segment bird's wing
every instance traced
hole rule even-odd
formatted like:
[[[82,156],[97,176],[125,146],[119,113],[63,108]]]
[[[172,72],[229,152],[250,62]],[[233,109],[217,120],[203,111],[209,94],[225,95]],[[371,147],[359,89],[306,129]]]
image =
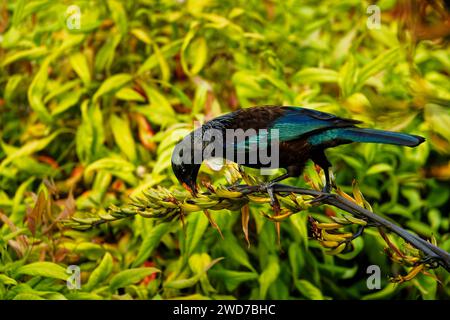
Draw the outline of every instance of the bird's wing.
[[[352,127],[356,124],[361,122],[356,120],[341,118],[331,114],[310,109],[295,107],[285,107],[285,112],[272,123],[271,129],[278,129],[280,141],[288,141],[301,138],[305,138],[322,131],[334,128]]]
[[[268,130],[258,130],[253,134],[246,137],[240,137],[235,140],[225,140],[225,150],[233,150],[236,152],[242,152],[246,153],[252,150],[260,149],[264,149],[268,147],[271,141],[271,132]]]
[[[351,127],[360,122],[355,120],[341,118],[331,114],[305,108],[285,106],[281,107],[277,106],[263,106],[244,109],[219,117],[206,124],[208,128],[233,129],[236,134],[240,128],[245,131],[245,140],[242,135],[237,139],[224,138],[224,146],[226,150],[232,150],[240,152],[248,152],[253,148],[267,148],[274,139],[281,142],[293,140],[301,138],[306,138],[329,129],[347,127]]]

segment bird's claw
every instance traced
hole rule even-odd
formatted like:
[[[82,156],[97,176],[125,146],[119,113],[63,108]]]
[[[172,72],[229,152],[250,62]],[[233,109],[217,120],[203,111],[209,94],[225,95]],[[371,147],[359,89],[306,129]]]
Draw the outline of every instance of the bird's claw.
[[[364,231],[366,226],[365,225],[361,225],[353,235],[349,238],[344,241],[344,242],[349,243],[350,243],[354,240],[362,235]]]
[[[235,182],[229,186],[228,185],[227,190],[236,190],[241,186],[243,185],[240,185],[239,181],[237,181]]]
[[[227,190],[230,190],[245,193],[259,192],[260,193],[271,193],[271,188],[273,187],[274,183],[264,183],[257,185],[245,185],[235,184],[228,187]]]
[[[311,204],[315,204],[323,202],[325,200],[331,196],[331,194],[322,194],[320,195],[309,202]]]
[[[268,190],[274,185],[270,183],[263,183],[257,186],[258,187],[258,191],[261,192],[268,192]]]
[[[232,186],[227,187],[227,190],[231,191],[235,191],[245,193],[249,193],[254,191],[255,187],[256,186],[247,185],[243,185],[235,183],[236,184],[230,185]]]
[[[322,202],[332,196],[331,192],[332,186],[327,184],[322,190],[322,194],[318,196],[312,200],[311,199],[310,204],[314,204]]]
[[[442,261],[438,258],[437,257],[427,256],[419,261],[419,264],[425,264],[429,267],[427,268],[433,269],[437,268],[441,265]]]
[[[273,182],[266,182],[268,183],[263,183],[256,186],[255,185],[257,192],[263,193],[267,193],[269,195],[270,199],[270,203],[275,214],[275,215],[279,215],[281,212],[281,208],[279,203],[277,200],[275,195],[273,191],[273,186],[276,184]]]

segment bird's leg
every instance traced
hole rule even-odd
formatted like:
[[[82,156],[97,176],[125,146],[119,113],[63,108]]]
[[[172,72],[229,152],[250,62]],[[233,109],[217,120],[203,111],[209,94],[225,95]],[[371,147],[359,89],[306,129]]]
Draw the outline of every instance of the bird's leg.
[[[288,168],[288,172],[271,180],[268,182],[253,186],[244,186],[241,188],[237,186],[233,188],[243,192],[250,192],[251,190],[255,190],[259,192],[267,192],[270,199],[270,204],[276,216],[280,215],[281,209],[279,202],[274,191],[273,187],[276,183],[293,176],[298,171],[298,167],[292,167]],[[276,229],[278,241],[278,244],[281,248],[280,235],[280,222],[275,222]]]
[[[275,217],[276,216],[280,215],[281,209],[279,202],[273,190],[273,187],[269,186],[266,190],[268,194],[270,199],[270,203],[274,212]],[[278,220],[276,223],[275,221],[275,225],[277,236],[277,242],[280,249],[281,247],[280,227],[280,223]]]
[[[242,192],[249,192],[253,191],[266,192],[276,183],[292,176],[290,173],[286,173],[269,181],[265,183],[262,183],[258,185],[240,185],[236,183],[227,188],[230,190],[236,190]]]
[[[288,173],[286,173],[269,181],[269,182],[261,184],[258,188],[260,192],[267,192],[269,196],[270,200],[270,203],[276,214],[280,213],[280,206],[278,201],[273,191],[273,185],[277,183],[278,182],[290,177],[291,175]]]
[[[334,184],[331,180],[330,173],[331,164],[326,157],[323,150],[319,150],[312,154],[312,160],[323,169],[325,176],[325,185],[322,190],[322,192],[327,194],[320,195],[313,200],[312,199],[311,203],[317,203],[322,201],[329,196]]]
[[[267,183],[268,186],[272,186],[276,183],[286,179],[292,176],[291,175],[288,171],[288,173],[286,173],[273,179],[268,182]]]
[[[323,189],[322,190],[323,194],[322,194],[310,201],[310,204],[319,203],[331,196],[332,185],[329,181],[329,176],[328,169],[326,169],[325,172],[326,180],[327,180],[325,185]]]
[[[275,213],[275,215],[279,215],[281,209],[280,206],[278,199],[277,199],[272,187],[268,186],[270,187],[267,187],[266,192],[268,193],[270,200],[270,204],[272,207]]]
[[[331,178],[331,173],[330,175],[331,169],[331,164],[329,167],[323,168],[325,176],[325,185],[323,189],[322,188],[322,192],[329,193],[331,192],[333,188],[336,188],[336,184],[335,183]]]
[[[259,187],[259,191],[262,192],[267,192],[268,195],[270,199],[270,204],[274,212],[275,216],[279,216],[281,212],[281,208],[278,200],[274,191],[273,187],[276,183],[292,176],[290,172],[288,170],[288,173],[282,175],[266,183],[260,185]],[[276,229],[278,242],[278,246],[281,247],[280,236],[280,222],[275,222]]]
[[[366,226],[364,225],[360,225],[357,230],[352,236],[352,237],[349,238],[345,241],[348,243],[349,243],[362,235],[364,231]]]

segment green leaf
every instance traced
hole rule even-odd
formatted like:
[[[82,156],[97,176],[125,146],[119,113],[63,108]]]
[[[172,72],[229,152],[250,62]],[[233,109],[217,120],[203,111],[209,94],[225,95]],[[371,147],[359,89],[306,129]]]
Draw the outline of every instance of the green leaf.
[[[101,296],[97,294],[86,292],[82,292],[76,291],[78,292],[73,292],[66,294],[67,299],[72,300],[102,300],[105,299]]]
[[[236,89],[239,98],[242,105],[248,105],[247,99],[252,98],[256,98],[265,96],[268,93],[264,90],[260,84],[261,79],[259,75],[253,72],[246,70],[235,72],[232,77],[232,81]]]
[[[399,58],[400,52],[399,48],[393,48],[379,55],[374,59],[360,69],[358,74],[357,81],[358,88],[362,87],[363,84],[372,76],[382,71],[387,69],[390,65],[394,64]]]
[[[122,36],[125,36],[127,32],[128,28],[128,20],[126,14],[126,12],[121,2],[120,1],[112,0],[108,0],[107,2],[113,19]]]
[[[16,92],[15,92],[18,85],[22,80],[23,78],[23,76],[19,74],[12,75],[14,76],[9,77],[8,81],[6,85],[4,93],[4,97],[7,103],[11,103],[11,99],[16,95]]]
[[[350,96],[355,90],[354,90],[356,82],[357,73],[357,69],[355,59],[353,55],[350,55],[347,61],[341,68],[339,72],[339,80],[338,82],[343,96],[346,97]]]
[[[200,82],[197,86],[197,88],[195,94],[193,106],[192,111],[192,115],[194,115],[198,114],[202,112],[205,106],[206,99],[207,97],[208,87],[207,83],[203,82]]]
[[[412,280],[415,285],[420,291],[423,299],[426,300],[436,300],[436,296],[437,288],[438,281],[434,278],[431,276],[423,274],[419,274],[417,277]]]
[[[164,81],[168,81],[170,78],[170,70],[169,66],[167,62],[156,43],[153,43],[153,49],[155,53],[156,57],[158,61],[158,64],[160,68],[162,76],[162,80]]]
[[[161,238],[168,232],[171,225],[170,223],[160,223],[152,228],[148,234],[144,238],[140,247],[137,255],[132,265],[132,267],[138,266],[145,262],[151,255],[156,247],[160,244]]]
[[[5,57],[2,63],[1,62],[2,67],[4,67],[12,63],[22,59],[34,60],[35,59],[45,55],[47,52],[47,48],[42,46],[38,47],[37,47],[20,51],[16,52]]]
[[[59,265],[51,262],[33,262],[35,263],[28,264],[21,267],[16,270],[16,274],[19,275],[39,276],[65,280],[67,280],[69,276],[66,272],[66,269]]]
[[[64,132],[69,131],[65,129],[59,129],[52,133],[52,134],[45,138],[30,141],[21,147],[12,152],[2,161],[0,165],[0,169],[6,166],[14,160],[18,158],[25,157],[33,154],[45,148],[59,135]]]
[[[139,68],[137,74],[139,75],[148,71],[158,66],[162,67],[160,63],[161,61],[160,53],[164,59],[171,58],[179,52],[182,45],[183,40],[181,39],[177,40],[171,42],[163,47],[158,51],[157,51],[145,60],[143,64]]]
[[[113,266],[113,262],[111,254],[108,252],[106,252],[102,260],[95,270],[92,272],[87,283],[84,287],[84,290],[89,291],[96,287],[96,286],[100,284],[109,276],[112,271]]]
[[[334,83],[338,82],[339,76],[338,72],[334,70],[321,68],[304,68],[295,74],[293,80],[302,83],[314,83],[316,82],[321,83]]]
[[[280,271],[279,262],[277,258],[272,255],[268,257],[268,262],[265,267],[258,280],[260,285],[260,289],[259,298],[261,299],[265,299],[267,294],[267,292],[270,286],[278,277]]]
[[[48,70],[50,62],[50,57],[47,57],[41,65],[39,70],[30,85],[28,89],[28,100],[32,109],[36,112],[40,119],[44,122],[51,122],[52,118],[45,105],[43,101],[43,96],[45,92],[48,76]]]
[[[200,275],[200,282],[203,292],[215,292],[216,290],[212,287],[206,274],[206,271],[210,269],[215,263],[223,259],[223,258],[216,259],[214,262],[211,262],[211,258],[208,254],[204,253],[197,253],[189,256],[188,263],[190,268],[195,274]]]
[[[136,149],[134,139],[130,129],[129,122],[127,118],[119,117],[113,114],[110,118],[110,124],[113,135],[116,142],[120,149],[127,157],[131,162],[136,162],[137,158]]]
[[[14,285],[14,286],[18,284],[16,280],[7,276],[4,274],[0,274],[0,283],[2,283],[4,285]]]
[[[40,296],[36,294],[30,293],[19,293],[12,299],[15,300],[46,300]]]
[[[96,260],[103,256],[105,251],[105,249],[99,244],[86,241],[84,242],[77,243],[69,242],[64,245],[66,249],[73,252],[74,253],[82,255],[86,258],[92,260]]]
[[[76,135],[76,147],[77,155],[83,164],[89,163],[90,162],[98,157],[103,147],[104,138],[103,121],[102,113],[98,104],[93,105],[89,105],[89,101],[85,100],[81,105],[82,121],[80,126],[78,127]]]
[[[120,73],[122,74],[116,74],[112,76],[105,80],[94,95],[93,99],[94,103],[98,100],[99,97],[106,94],[119,89],[124,86],[131,81],[132,81],[133,77],[129,74],[125,73]]]
[[[381,164],[376,164],[372,166],[367,170],[366,175],[371,175],[378,174],[382,172],[392,171],[393,170],[392,166],[389,165],[384,163],[379,163]]]
[[[75,80],[64,82],[66,83],[59,85],[58,83],[56,87],[52,87],[52,90],[45,96],[44,103],[47,103],[51,101],[51,100],[64,94],[71,93],[76,93],[78,87],[80,83],[81,83],[79,79],[75,79]],[[79,89],[80,93],[83,91]]]
[[[247,253],[242,247],[242,243],[238,243],[234,235],[228,232],[224,233],[224,237],[228,241],[222,241],[221,246],[227,255],[229,257],[240,265],[244,266],[250,270],[255,271],[254,267],[251,264]]]
[[[117,98],[123,100],[130,101],[145,102],[145,98],[137,92],[131,88],[126,87],[121,89],[115,94],[116,99]]]
[[[214,270],[210,271],[211,277],[219,279],[224,284],[228,291],[234,291],[242,282],[253,281],[258,279],[258,273],[254,272],[235,271],[231,270],[222,269],[220,270]]]
[[[395,283],[388,283],[385,287],[378,291],[365,295],[361,297],[361,300],[378,300],[387,299],[393,296],[397,290],[397,289],[401,288]]]
[[[201,37],[192,42],[190,46],[189,55],[191,57],[190,60],[193,61],[192,66],[189,73],[192,75],[196,75],[197,74],[201,71],[205,64],[207,60],[207,55],[208,49],[206,41],[204,37]]]
[[[164,282],[164,288],[174,289],[178,289],[178,290],[192,287],[193,286],[200,280],[200,275],[195,275],[195,276],[185,279],[172,280],[170,281]]]
[[[135,36],[140,40],[149,45],[153,42],[148,32],[142,29],[138,28],[134,28],[131,30],[131,34],[132,34]]]
[[[23,218],[23,216],[25,212],[25,210],[24,209],[21,213],[20,207],[22,203],[23,200],[24,202],[24,195],[26,191],[34,181],[36,179],[33,177],[31,177],[25,181],[18,187],[14,196],[13,203],[12,212],[9,218],[14,224],[18,224]]]
[[[47,300],[67,300],[67,298],[62,294],[58,292],[53,292],[49,291],[51,292],[45,292],[38,294],[42,297]]]
[[[113,173],[118,171],[127,172],[131,172],[135,170],[135,166],[131,163],[121,158],[103,158],[96,161],[87,166],[85,170],[85,174],[88,175],[93,171],[99,170],[104,170]]]
[[[443,108],[445,107],[439,105],[429,103],[431,104],[426,104],[425,109],[425,118],[427,123],[432,131],[438,134],[444,138],[450,143],[450,113],[448,112],[448,108]]]
[[[69,92],[64,95],[61,99],[58,105],[55,109],[52,110],[51,115],[53,116],[58,115],[64,112],[73,106],[77,104],[83,92],[82,90],[76,90],[78,91]]]
[[[91,78],[90,69],[86,58],[84,54],[80,52],[79,52],[72,54],[69,59],[71,65],[74,70],[86,86],[90,84]]]
[[[318,288],[308,281],[303,279],[299,280],[296,280],[295,283],[296,288],[299,290],[302,295],[311,300],[324,300],[324,298],[321,292]]]
[[[203,212],[196,212],[194,213],[190,213],[188,218],[186,222],[187,222],[186,234],[188,235],[184,241],[184,253],[187,258],[193,253],[203,236],[209,224],[208,220],[205,216]]]
[[[115,291],[119,288],[123,288],[141,281],[146,277],[156,272],[160,272],[160,270],[156,268],[150,267],[144,268],[133,268],[126,270],[122,271],[115,275],[111,279],[109,287],[111,291]]]
[[[188,32],[184,38],[183,43],[181,49],[181,64],[183,69],[186,74],[190,76],[193,75],[189,67],[188,62],[187,52],[190,44],[194,37],[198,29],[198,22],[192,22],[190,28]]]
[[[289,219],[290,219],[293,225],[298,233],[300,237],[299,238],[302,242],[303,248],[307,248],[308,242],[308,231],[307,220],[307,216],[306,214],[298,213],[299,214],[291,215]]]
[[[409,228],[421,235],[425,236],[429,238],[429,237],[433,236],[434,232],[432,228],[426,224],[420,221],[412,220],[410,220],[406,222],[406,224],[408,227]]]
[[[18,0],[15,4],[14,15],[13,13],[12,20],[12,24],[14,27],[18,25],[21,21],[24,16],[25,10],[25,6],[27,2],[26,0]]]
[[[120,42],[122,38],[121,34],[116,34],[115,36],[109,37],[96,55],[95,60],[95,72],[101,72],[105,70],[109,70],[113,62],[115,55],[116,49]]]
[[[166,282],[163,284],[165,288],[177,289],[181,289],[188,288],[194,286],[197,282],[203,278],[205,280],[204,276],[207,271],[218,262],[223,259],[222,257],[213,260],[205,267],[201,270],[194,268],[198,273],[194,276],[186,279],[179,279],[173,280]],[[209,258],[210,257],[206,254],[198,255],[199,254],[193,256],[197,256],[197,261],[199,257],[201,261],[205,259],[200,256],[206,257],[205,256]],[[192,262],[190,258],[190,265],[192,265]],[[210,261],[210,259],[207,260]]]
[[[150,106],[140,107],[136,107],[132,110],[140,113],[144,115],[153,123],[160,125],[165,125],[176,122],[176,116],[174,111],[170,103],[165,96],[160,93],[157,89],[153,88],[142,82],[140,82],[150,101]]]

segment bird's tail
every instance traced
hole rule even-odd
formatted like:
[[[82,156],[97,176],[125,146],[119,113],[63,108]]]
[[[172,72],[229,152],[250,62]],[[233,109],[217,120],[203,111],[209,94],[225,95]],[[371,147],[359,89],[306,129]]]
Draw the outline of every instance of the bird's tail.
[[[372,129],[352,127],[348,128],[338,128],[327,130],[312,136],[307,141],[313,145],[321,145],[327,147],[353,142],[378,143],[415,147],[425,141],[425,138],[419,136],[395,132]]]
[[[377,143],[389,144],[405,146],[414,147],[420,144],[426,140],[420,136],[402,133],[381,130],[362,128],[340,128],[338,129],[332,129],[336,131],[336,135],[338,139],[348,140],[352,142]]]

